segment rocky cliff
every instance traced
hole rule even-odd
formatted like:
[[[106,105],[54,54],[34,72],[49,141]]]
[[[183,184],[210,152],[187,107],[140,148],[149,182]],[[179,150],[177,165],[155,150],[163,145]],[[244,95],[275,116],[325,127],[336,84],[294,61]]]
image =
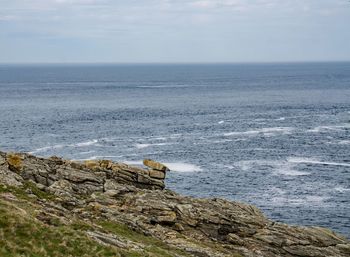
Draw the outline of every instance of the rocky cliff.
[[[251,257],[304,256],[350,256],[350,241],[325,228],[292,226],[268,220],[259,209],[250,205],[218,199],[200,199],[182,196],[164,188],[164,180],[168,169],[163,165],[146,159],[144,163],[148,168],[143,169],[105,160],[80,163],[53,157],[47,159],[35,157],[27,154],[15,154],[0,152],[0,256],[190,256],[247,256]]]

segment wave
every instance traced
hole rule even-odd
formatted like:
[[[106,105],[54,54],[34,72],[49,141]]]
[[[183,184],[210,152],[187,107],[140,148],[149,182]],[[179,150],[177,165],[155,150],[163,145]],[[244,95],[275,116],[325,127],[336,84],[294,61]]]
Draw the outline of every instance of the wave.
[[[90,154],[95,152],[97,152],[93,150],[91,151],[79,152],[75,154],[77,155],[83,155]]]
[[[200,145],[215,144],[220,144],[229,142],[238,141],[242,141],[244,140],[234,139],[236,140],[228,139],[221,139],[217,140],[208,140],[203,142],[197,143],[193,143],[196,145]]]
[[[120,158],[123,156],[119,155],[117,156],[115,155],[100,155],[96,156],[91,156],[87,158],[82,159],[78,159],[82,161],[89,160],[95,160],[110,159]]]
[[[78,143],[70,145],[67,146],[78,147],[83,147],[87,146],[94,145],[99,142],[97,141],[99,140],[95,139],[94,140],[83,142]]]
[[[270,128],[263,128],[254,130],[250,130],[241,132],[234,132],[224,133],[224,136],[239,136],[243,135],[254,136],[261,134],[267,135],[268,136],[272,136],[278,134],[289,134],[295,129],[291,127],[272,127]]]
[[[135,145],[137,149],[142,149],[147,148],[153,146],[158,146],[171,145],[175,143],[156,143],[150,144],[152,143],[146,144],[147,143],[143,143],[141,144],[137,144]]]
[[[280,169],[279,169],[275,171],[275,175],[276,173],[279,174],[289,176],[303,176],[310,175],[310,173],[308,172],[299,171],[291,168],[287,168],[283,169],[284,168]]]
[[[245,161],[240,161],[234,164],[243,171],[256,170],[256,167],[266,166],[270,168],[272,173],[275,175],[294,176],[306,176],[311,174],[309,172],[301,171],[295,169],[295,165],[285,160],[280,161],[278,160],[247,160]]]
[[[318,206],[321,204],[323,205],[321,206],[325,206],[325,201],[329,199],[329,197],[327,196],[310,195],[302,198],[292,198],[288,196],[286,197],[280,196],[271,198],[269,202],[271,204],[275,206],[292,205],[297,205],[297,206],[301,205],[305,205]]]
[[[286,193],[286,191],[280,188],[273,186],[269,189],[268,188],[269,193],[273,194],[271,195],[277,195],[275,194],[280,195],[285,195]]]
[[[58,144],[56,145],[48,146],[40,148],[38,148],[34,150],[29,152],[29,154],[33,154],[37,153],[44,152],[55,149],[60,149],[65,147],[67,145]]]
[[[312,129],[307,130],[307,132],[316,133],[331,131],[344,131],[342,130],[350,128],[350,124],[344,124],[342,125],[337,125],[323,126],[319,126],[315,127]]]
[[[267,121],[273,121],[271,120],[278,121],[283,121],[287,118],[283,117],[278,117],[280,118],[257,118],[253,120],[257,122],[261,122],[265,123]]]
[[[348,192],[350,191],[350,188],[345,188],[341,186],[338,186],[334,188],[334,190],[341,193]]]
[[[256,170],[257,167],[261,167],[266,166],[264,167],[271,169],[274,175],[295,176],[307,176],[311,174],[310,172],[299,170],[295,167],[299,164],[307,164],[324,165],[337,166],[350,167],[350,163],[327,162],[312,158],[294,157],[290,157],[285,160],[246,160],[240,161],[235,163],[235,166],[244,171]]]
[[[156,137],[152,139],[162,141],[167,140],[167,138],[165,137]]]
[[[291,157],[287,159],[289,163],[303,164],[301,163],[310,164],[322,165],[339,166],[350,167],[350,163],[345,163],[331,162],[327,162],[321,161],[317,159],[307,158],[293,157]]]
[[[274,120],[279,121],[283,121],[287,118],[283,117],[279,117],[281,118],[277,118]]]
[[[169,163],[163,163],[171,170],[169,171],[181,172],[185,172],[187,173],[192,172],[197,172],[202,171],[202,168],[198,166],[197,165],[180,162],[173,162]]]
[[[80,142],[73,144],[59,144],[48,146],[43,147],[35,149],[35,150],[28,152],[31,154],[46,152],[50,150],[59,149],[61,149],[67,147],[85,147],[93,145],[98,145],[96,144],[100,141],[98,139],[94,139],[92,140]]]
[[[193,85],[150,85],[146,86],[136,86],[136,88],[183,88],[190,87]]]

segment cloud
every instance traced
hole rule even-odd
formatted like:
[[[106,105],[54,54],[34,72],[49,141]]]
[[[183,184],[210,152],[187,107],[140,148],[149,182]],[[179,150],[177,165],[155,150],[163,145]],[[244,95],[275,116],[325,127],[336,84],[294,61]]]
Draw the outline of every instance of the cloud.
[[[4,52],[1,46],[5,41],[11,47],[15,41],[25,42],[30,41],[34,45],[45,47],[56,45],[63,49],[68,48],[71,42],[80,42],[78,49],[85,44],[101,46],[92,48],[91,52],[96,52],[106,51],[103,46],[110,45],[110,49],[124,49],[121,54],[125,55],[129,52],[138,53],[139,49],[153,49],[154,53],[161,52],[165,54],[174,53],[174,58],[182,54],[188,59],[196,53],[200,56],[214,56],[218,53],[225,58],[230,58],[235,53],[242,58],[250,55],[255,58],[256,49],[264,48],[263,53],[268,53],[267,49],[280,49],[279,56],[284,55],[285,45],[295,50],[307,40],[314,44],[320,40],[314,40],[321,35],[331,35],[340,38],[350,34],[346,31],[341,31],[344,26],[350,22],[349,9],[350,5],[347,0],[192,0],[130,0],[126,1],[118,0],[0,0],[0,51]],[[171,47],[179,50],[169,51],[162,48]],[[318,51],[323,54],[323,48]],[[245,51],[249,45],[249,51]],[[312,47],[309,52],[313,51]]]
[[[54,0],[53,2],[60,4],[95,4],[100,2],[102,1],[94,0]]]
[[[14,15],[0,15],[0,21],[14,21],[18,19],[18,17]]]
[[[243,8],[247,6],[248,6],[247,1],[235,0],[197,0],[199,1],[194,1],[190,4],[195,7],[210,9],[211,8],[218,8],[233,7],[238,8],[236,7]]]

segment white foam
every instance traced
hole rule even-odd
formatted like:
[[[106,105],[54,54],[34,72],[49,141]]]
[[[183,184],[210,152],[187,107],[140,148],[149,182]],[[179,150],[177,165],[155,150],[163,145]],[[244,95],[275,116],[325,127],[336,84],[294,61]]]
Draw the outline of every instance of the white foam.
[[[98,141],[97,139],[93,139],[93,140],[82,142],[74,144],[69,145],[67,146],[76,147],[84,147],[94,145],[99,142]]]
[[[218,122],[218,124],[222,124],[226,121],[222,120]]]
[[[79,159],[82,160],[94,160],[107,159],[111,159],[123,157],[119,155],[120,156],[108,155],[110,156],[106,155],[100,155],[98,156],[91,156],[87,158],[83,159]]]
[[[338,125],[322,126],[318,126],[312,129],[307,130],[307,132],[316,133],[330,131],[341,131],[345,129],[350,128],[350,124],[344,124],[342,125]]]
[[[98,139],[93,139],[93,140],[81,142],[73,144],[58,144],[50,146],[42,147],[43,148],[38,148],[28,153],[33,154],[41,152],[44,152],[55,149],[61,149],[67,147],[84,147],[88,146],[95,145],[98,143]]]
[[[315,127],[315,128],[307,130],[307,132],[316,133],[321,132],[321,129],[323,128],[319,127]]]
[[[97,151],[91,150],[93,151],[88,151],[76,153],[77,155],[81,155],[90,154],[95,152]]]
[[[303,176],[310,175],[310,173],[308,172],[300,171],[294,168],[295,165],[294,165],[283,160],[282,161],[276,160],[246,160],[244,161],[240,161],[235,163],[235,165],[239,167],[242,171],[256,170],[256,167],[263,166],[269,166],[274,175],[295,176]]]
[[[339,186],[338,186],[333,189],[336,191],[342,193],[350,191],[350,188],[346,188]]]
[[[341,140],[337,143],[341,145],[346,145],[350,144],[350,140]]]
[[[306,172],[299,171],[288,167],[287,167],[280,169],[276,169],[275,173],[287,176],[303,176],[310,175],[310,173]]]
[[[278,121],[284,121],[285,119],[285,117],[281,117],[274,120]]]
[[[65,145],[59,144],[56,145],[48,146],[40,148],[38,148],[28,153],[33,154],[41,152],[44,152],[55,149],[60,149],[65,147]]]
[[[330,198],[326,196],[322,196],[310,195],[311,196],[306,196],[305,201],[306,199],[307,204],[308,203],[318,204],[323,202],[328,199]]]
[[[235,165],[239,167],[241,170],[246,171],[250,170],[253,166],[255,166],[257,162],[259,162],[258,160],[254,160],[250,161],[243,160],[243,161],[236,162]]]
[[[135,86],[138,88],[182,88],[189,87],[192,85],[154,85],[150,86]]]
[[[320,161],[316,159],[308,158],[291,157],[291,158],[286,159],[291,163],[300,163],[322,165],[339,166],[350,167],[350,163],[346,163],[328,162]]]
[[[324,196],[323,196],[312,195],[301,198],[293,198],[280,196],[271,198],[271,203],[274,205],[280,205],[278,206],[285,205],[298,205],[296,206],[305,205],[318,205],[323,204],[324,206],[324,202],[330,197]]]
[[[202,171],[202,168],[198,166],[197,165],[180,162],[174,162],[170,163],[164,163],[171,171],[182,172],[197,172]]]
[[[137,149],[141,149],[146,148],[150,146],[150,144],[137,144],[135,145]]]
[[[135,145],[137,149],[141,149],[153,146],[159,146],[170,145],[174,143],[160,143],[148,144],[144,143],[146,144],[137,144]]]
[[[223,169],[227,169],[231,170],[236,168],[236,166],[232,165],[228,165],[219,163],[215,163],[215,167],[216,167],[221,170]]]
[[[236,167],[232,165],[223,165],[224,168],[230,169],[234,169]]]
[[[154,140],[158,140],[163,141],[167,139],[166,137],[157,137],[155,138],[154,139]]]
[[[280,134],[289,134],[295,129],[291,127],[272,127],[270,128],[264,128],[253,130],[244,131],[240,132],[234,132],[224,133],[224,136],[239,136],[243,135],[254,136],[261,134],[263,134],[269,136]]]
[[[271,187],[269,191],[271,191],[272,194],[285,195],[286,193],[286,191],[280,188],[276,187]]]
[[[229,142],[236,141],[238,140],[224,139],[222,140],[209,140],[205,142],[199,144],[215,144]]]

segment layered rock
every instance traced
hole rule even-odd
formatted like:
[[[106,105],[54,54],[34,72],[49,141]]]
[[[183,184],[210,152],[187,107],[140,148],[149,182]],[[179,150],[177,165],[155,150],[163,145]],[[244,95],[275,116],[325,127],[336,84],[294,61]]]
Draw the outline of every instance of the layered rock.
[[[82,194],[90,194],[94,192],[103,192],[109,188],[105,189],[105,184],[112,188],[112,183],[119,183],[132,185],[138,188],[149,189],[164,189],[165,170],[161,171],[159,175],[155,169],[144,169],[127,165],[122,163],[116,163],[109,160],[94,160],[81,162],[65,160],[54,156],[47,159],[39,158],[26,154],[0,153],[2,162],[6,162],[9,170],[14,172],[20,176],[25,180],[31,180],[44,186],[48,187],[52,186],[55,182],[63,180],[70,182],[75,192]],[[153,165],[165,166],[152,160]]]
[[[0,183],[19,187],[28,180],[34,181],[40,190],[54,195],[55,199],[50,202],[44,202],[51,207],[43,216],[55,213],[68,220],[73,217],[94,222],[98,220],[105,220],[124,224],[138,232],[158,239],[170,246],[181,250],[184,254],[179,253],[172,256],[247,256],[251,257],[304,256],[322,257],[335,256],[350,256],[350,242],[345,238],[325,228],[291,226],[269,220],[256,207],[246,204],[218,199],[200,199],[182,196],[168,190],[158,190],[164,188],[164,181],[165,174],[168,170],[166,166],[150,160],[145,160],[144,164],[152,169],[143,169],[109,161],[88,161],[84,163],[71,162],[55,157],[44,159],[25,154],[11,155],[0,152]],[[87,231],[88,236],[99,242],[129,249],[138,248],[138,244],[116,238],[116,234],[103,234],[99,231]],[[38,198],[38,204],[42,202]]]
[[[163,164],[149,159],[145,159],[143,162],[144,165],[150,168],[149,173],[150,177],[157,179],[165,179],[166,173],[167,172],[169,171],[169,168]]]

